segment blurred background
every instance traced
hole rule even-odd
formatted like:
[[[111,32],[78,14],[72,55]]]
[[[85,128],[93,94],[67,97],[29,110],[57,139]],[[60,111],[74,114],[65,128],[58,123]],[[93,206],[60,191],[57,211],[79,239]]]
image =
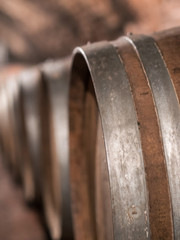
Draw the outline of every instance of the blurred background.
[[[101,40],[113,40],[123,34],[131,33],[144,33],[146,34],[180,25],[180,0],[81,0],[9,0],[0,0],[0,41],[3,46],[6,46],[7,52],[4,53],[4,58],[0,61],[5,63],[25,64],[30,65],[38,63],[50,58],[57,59],[71,54],[74,47]],[[21,192],[18,187],[11,179],[7,171],[0,161],[0,239],[7,240],[22,240],[37,239],[41,240],[49,239],[43,226],[43,222],[40,218],[35,209],[29,208],[25,206]],[[5,74],[10,74],[12,70],[8,70]],[[1,68],[0,76],[2,76],[3,68]]]
[[[38,62],[50,58],[58,58],[70,54],[75,46],[104,39],[109,40],[115,39],[119,36],[128,32],[139,33],[149,33],[179,25],[180,19],[179,9],[180,3],[178,0],[98,0],[76,0],[72,1],[68,0],[6,0],[7,1],[0,0],[0,39],[8,46],[10,54],[11,61],[30,62]]]

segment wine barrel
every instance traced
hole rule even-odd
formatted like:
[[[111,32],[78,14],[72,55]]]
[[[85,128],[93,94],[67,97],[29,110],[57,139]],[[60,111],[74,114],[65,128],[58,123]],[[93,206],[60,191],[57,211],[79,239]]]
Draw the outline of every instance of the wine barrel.
[[[180,239],[180,177],[178,173],[180,168],[180,89],[179,72],[180,57],[179,53],[180,39],[180,27],[148,36],[142,35],[132,35],[121,37],[115,41],[94,43],[75,49],[71,78],[69,110],[70,118],[70,163],[72,204],[75,235],[76,239],[174,239]]]
[[[16,97],[18,89],[16,83],[13,78],[8,78],[1,86],[2,103],[1,120],[1,138],[3,138],[2,143],[4,146],[4,157],[3,155],[4,160],[14,178],[17,180],[19,179],[19,165],[17,161],[19,159],[17,158],[18,152],[18,148],[16,148],[16,142],[17,144],[16,137],[16,133],[14,132],[15,128],[14,129],[13,113],[13,109],[14,101]]]
[[[1,84],[1,92],[4,96],[2,101],[7,103],[6,104],[6,108],[3,108],[5,112],[1,114],[2,120],[0,126],[2,129],[3,134],[1,134],[1,140],[2,138],[3,137],[5,142],[8,143],[3,151],[4,152],[3,157],[4,163],[6,160],[6,164],[10,166],[9,167],[13,176],[14,176],[15,180],[20,180],[20,165],[18,161],[19,161],[20,155],[20,148],[18,139],[19,131],[17,131],[16,127],[15,114],[17,105],[16,104],[19,90],[18,83],[15,76],[24,68],[24,66],[19,64],[8,64],[1,68],[0,74]],[[1,145],[3,145],[3,142],[1,141]]]
[[[8,101],[6,93],[4,86],[4,84],[1,84],[0,93],[0,100],[1,104],[0,113],[0,122],[1,120],[0,128],[1,146],[3,161],[9,169],[10,168],[12,167],[11,161],[12,162],[10,157],[9,150],[10,141],[9,126],[8,106]]]
[[[19,105],[20,113],[19,123],[21,134],[19,134],[21,141],[22,158],[21,161],[25,197],[28,202],[36,203],[41,209],[43,217],[49,232],[52,239],[59,239],[62,237],[65,239],[72,239],[72,225],[70,205],[69,180],[69,166],[68,162],[69,158],[68,139],[68,93],[70,66],[71,60],[64,60],[48,62],[38,65],[20,74],[18,78],[20,89]]]
[[[42,107],[41,117],[46,116],[46,123],[42,124],[42,137],[41,141],[42,147],[42,152],[41,157],[43,173],[42,172],[43,182],[44,207],[45,209],[47,222],[51,233],[52,239],[73,239],[72,220],[70,204],[69,169],[69,153],[68,136],[69,132],[68,123],[68,101],[69,79],[71,62],[71,58],[54,61],[48,61],[42,65],[41,69],[44,81],[42,96],[42,101],[46,98],[46,106]]]
[[[22,126],[21,127],[21,144],[22,156],[21,160],[23,180],[23,186],[25,198],[30,203],[36,202],[37,204],[41,202],[41,198],[40,173],[39,175],[40,163],[40,93],[41,83],[40,85],[41,78],[41,74],[38,68],[34,67],[22,72],[18,77],[19,84],[20,88],[20,117]]]
[[[27,195],[25,194],[24,181],[25,177],[24,176],[24,166],[23,161],[27,160],[26,159],[25,151],[27,151],[27,147],[26,140],[24,132],[24,123],[21,108],[21,101],[20,86],[18,78],[19,75],[17,74],[18,75],[14,76],[13,82],[14,84],[16,89],[16,93],[14,97],[12,102],[10,111],[11,113],[12,127],[13,125],[12,133],[14,136],[15,145],[16,153],[16,164],[15,168],[18,182],[22,184],[24,195]]]
[[[15,106],[16,99],[18,95],[18,84],[15,78],[13,77],[11,77],[6,80],[4,85],[6,97],[7,97],[7,101],[8,105],[7,104],[8,118],[8,128],[10,143],[7,150],[8,151],[7,153],[11,162],[11,173],[15,180],[20,180],[20,163],[19,165],[20,150],[18,142],[18,135],[17,137],[18,132],[16,130],[14,114]]]

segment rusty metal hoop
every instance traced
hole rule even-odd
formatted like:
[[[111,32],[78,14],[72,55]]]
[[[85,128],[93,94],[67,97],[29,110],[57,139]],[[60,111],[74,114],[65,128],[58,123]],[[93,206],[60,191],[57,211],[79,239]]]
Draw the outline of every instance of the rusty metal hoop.
[[[148,201],[142,152],[138,127],[134,105],[126,73],[123,65],[114,46],[106,42],[101,42],[81,48],[75,49],[74,65],[78,62],[84,61],[86,66],[90,73],[94,87],[99,110],[101,118],[105,145],[108,168],[111,193],[111,201],[113,228],[113,239],[150,239],[149,228],[148,205]],[[71,163],[79,161],[75,156],[75,149],[72,149],[72,139],[76,133],[77,127],[71,118],[71,114],[73,110],[71,103],[70,105],[71,157],[70,155]],[[77,199],[83,196],[73,194],[74,190],[72,186],[72,194],[74,203],[74,215],[76,215],[78,206]],[[87,71],[84,74],[83,85],[87,85],[88,78]],[[72,78],[71,88],[76,80]],[[87,161],[83,154],[82,161]],[[82,222],[82,232],[85,228]],[[76,236],[78,240],[78,234],[76,231]],[[132,183],[132,176],[135,181]],[[134,211],[138,215],[133,215]],[[87,239],[93,239],[92,236]],[[81,70],[83,72],[81,64]]]

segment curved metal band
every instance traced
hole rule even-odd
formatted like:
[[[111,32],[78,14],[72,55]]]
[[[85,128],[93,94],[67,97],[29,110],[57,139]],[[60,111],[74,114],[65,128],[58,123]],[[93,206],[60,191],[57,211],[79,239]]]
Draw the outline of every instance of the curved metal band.
[[[44,64],[42,70],[48,85],[50,93],[50,98],[52,109],[52,115],[54,127],[55,142],[58,160],[59,164],[60,180],[58,184],[61,184],[60,189],[56,189],[61,191],[62,205],[62,237],[66,239],[72,239],[73,237],[72,218],[71,213],[69,185],[69,145],[68,147],[69,140],[68,111],[68,100],[70,65],[71,62],[70,59],[64,59],[63,61],[49,62],[46,64]]]
[[[159,50],[155,42],[151,37],[143,36],[131,36],[130,40],[137,52],[141,61],[148,79],[149,83],[151,87],[159,118],[164,147],[168,173],[170,188],[172,203],[173,217],[174,231],[175,239],[180,239],[180,177],[179,173],[180,165],[180,150],[179,146],[180,142],[180,109],[176,95],[167,68]]]
[[[4,85],[5,84],[1,85],[0,94],[0,100],[1,104],[0,113],[0,118],[1,124],[0,129],[1,139],[3,147],[4,158],[3,158],[7,165],[11,166],[11,162],[9,158],[9,150],[8,152],[9,146],[9,135],[10,137],[9,130],[9,125],[8,108],[8,101],[6,91]]]
[[[28,136],[30,148],[31,148],[35,158],[37,158],[38,149],[39,149],[37,142],[39,137],[39,124],[38,113],[39,115],[38,108],[38,89],[37,84],[38,86],[38,81],[40,78],[40,74],[38,70],[34,68],[28,71],[22,73],[20,77],[20,82],[24,97],[25,114]]]
[[[34,184],[36,197],[39,198],[40,192],[40,181],[39,170],[40,168],[39,163],[40,151],[39,153],[40,145],[40,127],[39,106],[39,86],[40,76],[40,72],[38,68],[32,68],[32,69],[22,72],[19,77],[20,89],[22,95],[23,105],[25,128],[27,140],[27,144],[29,149],[30,155],[30,161],[33,161],[27,164],[32,167],[32,172],[34,179],[31,180],[35,183]]]
[[[114,240],[125,239],[150,239],[149,232],[148,201],[142,153],[136,115],[128,80],[122,63],[115,48],[110,44],[105,42],[101,42],[81,48],[77,48],[75,51],[76,54],[82,54],[88,66],[91,75],[95,90],[99,109],[101,117],[104,137],[110,181],[112,208]]]

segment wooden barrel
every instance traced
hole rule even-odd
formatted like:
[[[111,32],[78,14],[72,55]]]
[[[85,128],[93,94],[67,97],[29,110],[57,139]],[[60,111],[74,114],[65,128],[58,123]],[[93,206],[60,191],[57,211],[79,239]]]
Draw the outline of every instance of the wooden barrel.
[[[35,203],[40,206],[46,225],[52,239],[72,239],[73,236],[70,203],[69,180],[69,159],[68,136],[68,94],[70,65],[72,61],[64,59],[63,60],[44,63],[21,73],[17,78],[20,86],[19,102],[19,127],[22,156],[21,161],[22,177],[23,181],[25,198],[29,202]]]
[[[3,107],[1,113],[2,120],[0,126],[1,130],[2,128],[2,133],[1,138],[3,137],[5,142],[9,142],[8,146],[7,143],[5,149],[3,150],[4,154],[3,159],[10,168],[12,175],[16,178],[14,179],[20,181],[20,165],[18,161],[20,153],[20,148],[18,138],[19,131],[17,131],[16,126],[15,118],[16,106],[17,99],[19,95],[19,91],[18,82],[15,77],[25,66],[18,64],[8,64],[2,68],[1,69],[0,73],[1,85],[1,95],[5,96],[1,98],[5,99],[1,101],[6,102],[6,108]],[[3,142],[1,141],[1,145],[3,145]]]
[[[180,57],[179,53],[180,39],[180,27],[167,31],[158,33],[151,36],[137,35],[124,36],[112,42],[103,42],[91,44],[75,49],[70,89],[70,148],[71,188],[74,226],[76,239],[170,239],[180,239],[180,177],[179,173],[180,165],[180,77],[179,72]]]
[[[13,176],[17,181],[19,178],[19,166],[20,166],[18,162],[18,151],[16,138],[17,136],[15,130],[14,120],[13,115],[14,104],[16,96],[17,96],[18,88],[17,84],[13,77],[6,79],[1,86],[2,103],[1,118],[1,138],[3,138],[2,143],[4,147],[4,155],[3,157],[6,162],[6,164],[9,168]]]
[[[6,80],[4,85],[6,97],[7,97],[7,103],[8,103],[7,107],[8,115],[8,120],[7,120],[9,124],[8,127],[9,137],[10,141],[10,145],[8,146],[7,153],[9,156],[9,157],[11,164],[11,172],[13,176],[16,180],[20,180],[20,166],[19,162],[20,152],[18,141],[18,135],[17,137],[18,132],[16,130],[14,114],[15,106],[16,99],[18,95],[18,84],[15,78],[13,77],[11,77]]]
[[[21,184],[23,188],[24,195],[26,196],[26,191],[24,185],[25,187],[24,181],[25,177],[24,176],[24,166],[23,161],[25,161],[26,157],[25,153],[27,150],[27,145],[26,143],[27,139],[25,138],[24,129],[24,123],[21,108],[21,102],[20,85],[18,77],[19,76],[17,73],[17,76],[14,76],[13,82],[15,85],[16,90],[16,94],[14,96],[10,111],[11,111],[11,119],[13,128],[12,129],[12,133],[14,136],[15,145],[16,153],[16,163],[15,170],[17,174],[17,178]]]
[[[21,127],[21,146],[22,156],[21,160],[23,180],[24,192],[25,198],[28,202],[32,202],[41,203],[41,198],[40,173],[39,175],[40,163],[40,88],[41,74],[38,68],[34,67],[22,72],[18,77],[19,84],[20,88],[20,114],[21,114],[20,118],[22,126]]]
[[[12,168],[12,161],[10,157],[9,151],[9,147],[11,140],[9,132],[9,124],[8,107],[8,101],[6,93],[4,86],[4,84],[1,84],[0,95],[1,108],[0,109],[0,122],[1,120],[0,129],[1,146],[3,161],[9,168]]]
[[[69,132],[68,123],[68,100],[69,80],[71,61],[70,57],[66,59],[62,59],[58,61],[48,61],[42,65],[41,69],[43,76],[44,82],[42,94],[42,101],[46,100],[46,104],[42,105],[42,110],[41,115],[44,119],[46,115],[46,122],[40,126],[42,126],[42,137],[41,141],[42,147],[41,161],[43,171],[42,175],[43,181],[43,196],[46,219],[53,239],[73,239],[72,220],[70,204],[69,177],[69,145],[68,136]]]

